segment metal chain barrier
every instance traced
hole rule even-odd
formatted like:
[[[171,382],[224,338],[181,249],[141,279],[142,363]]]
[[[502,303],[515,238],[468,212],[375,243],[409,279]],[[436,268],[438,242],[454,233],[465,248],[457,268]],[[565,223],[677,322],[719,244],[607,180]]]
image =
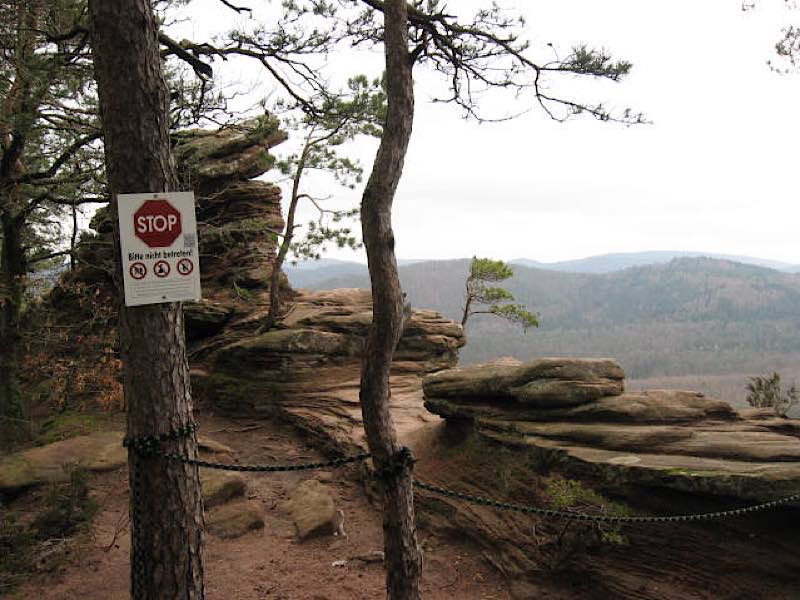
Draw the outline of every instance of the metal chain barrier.
[[[800,492],[770,501],[739,508],[713,512],[683,515],[651,516],[593,515],[504,502],[452,490],[414,479],[414,485],[419,488],[443,496],[455,498],[474,504],[509,511],[577,521],[612,524],[635,523],[665,523],[711,521],[764,511],[780,506],[800,501]],[[160,449],[161,442],[190,435],[200,427],[195,421],[186,425],[162,434],[125,438],[122,445],[130,448],[141,457],[158,457],[199,467],[240,472],[285,472],[334,468],[370,459],[371,453],[365,453],[324,461],[292,464],[246,465],[213,462],[189,458],[173,453],[165,452]],[[377,465],[374,476],[384,479],[395,476],[404,470],[413,468],[415,460],[409,448],[403,446],[397,453]],[[134,473],[133,479],[134,491],[134,519],[141,492],[138,473]]]
[[[243,472],[287,472],[339,467],[371,458],[370,452],[324,461],[292,464],[244,465],[212,462],[184,457],[178,454],[162,451],[159,445],[163,442],[193,435],[200,425],[193,422],[162,434],[123,438],[123,446],[131,449],[139,458],[132,474],[132,534],[134,538],[134,551],[132,557],[132,596],[137,600],[144,599],[149,566],[142,542],[141,502],[142,498],[141,472],[146,458],[160,458],[206,468]],[[582,522],[610,524],[650,524],[709,521],[735,517],[758,512],[799,501],[800,493],[758,504],[740,508],[713,512],[685,515],[655,516],[631,516],[593,515],[504,502],[452,490],[414,479],[413,485],[418,488],[436,494],[495,509]],[[397,476],[405,470],[413,468],[416,461],[408,447],[402,447],[398,452],[375,465],[374,476],[384,480]]]
[[[167,453],[155,450],[154,455],[170,460],[201,467],[222,470],[244,472],[282,472],[312,470],[333,467],[339,467],[351,463],[359,462],[370,458],[372,454],[366,453],[320,462],[301,463],[280,465],[243,465],[212,462],[187,458],[174,453]]]
[[[503,502],[451,490],[415,480],[414,485],[419,488],[444,496],[456,498],[471,503],[503,510],[585,522],[613,524],[634,523],[663,523],[692,522],[718,520],[766,510],[800,500],[800,493],[795,494],[771,501],[736,509],[687,515],[653,516],[630,516],[592,515]]]

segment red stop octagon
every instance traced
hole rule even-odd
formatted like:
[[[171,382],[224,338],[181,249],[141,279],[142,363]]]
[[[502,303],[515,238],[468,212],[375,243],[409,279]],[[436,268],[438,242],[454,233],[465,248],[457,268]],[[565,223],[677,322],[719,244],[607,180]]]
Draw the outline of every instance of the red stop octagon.
[[[133,215],[135,235],[151,248],[170,247],[182,232],[181,214],[165,199],[155,199],[146,201]]]

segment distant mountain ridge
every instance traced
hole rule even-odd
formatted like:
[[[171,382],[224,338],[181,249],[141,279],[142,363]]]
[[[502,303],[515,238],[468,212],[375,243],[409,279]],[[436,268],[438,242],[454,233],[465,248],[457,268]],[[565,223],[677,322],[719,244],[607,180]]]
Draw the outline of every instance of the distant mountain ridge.
[[[676,258],[705,257],[755,265],[780,271],[789,272],[800,272],[800,265],[753,257],[702,252],[672,251],[647,251],[632,253],[615,253],[592,256],[580,259],[546,263],[523,258],[509,261],[513,264],[535,268],[566,272],[595,273],[608,273],[638,266],[667,263]]]
[[[620,360],[630,378],[700,374],[766,372],[789,364],[800,365],[800,275],[739,262],[701,257],[678,257],[667,263],[631,267],[609,273],[581,273],[515,266],[515,275],[507,286],[521,303],[540,313],[541,327],[526,335],[496,318],[477,318],[468,325],[469,342],[461,354],[464,363],[483,361],[499,356],[512,355],[522,359],[538,356],[613,356]],[[470,260],[466,259],[446,261],[429,261],[400,266],[402,284],[414,306],[433,308],[454,319],[460,319],[464,283]],[[361,272],[320,279],[313,286],[319,289],[369,286],[365,265],[361,265]]]
[[[705,257],[759,266],[783,272],[794,273],[800,272],[800,265],[756,257],[687,251],[644,251],[632,253],[614,253],[590,256],[585,258],[547,263],[525,258],[514,259],[508,262],[514,265],[545,270],[575,273],[610,273],[633,267],[667,263],[676,258]],[[287,264],[284,269],[294,287],[308,287],[313,288],[326,279],[348,275],[362,275],[367,273],[366,265],[361,262],[324,258],[318,261],[300,261],[297,265]],[[437,262],[424,259],[398,259],[399,266],[427,262]]]

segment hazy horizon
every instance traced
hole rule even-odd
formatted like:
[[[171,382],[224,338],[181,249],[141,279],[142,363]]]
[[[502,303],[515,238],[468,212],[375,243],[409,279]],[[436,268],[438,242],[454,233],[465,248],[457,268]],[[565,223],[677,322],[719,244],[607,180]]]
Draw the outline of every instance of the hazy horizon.
[[[610,252],[557,260],[540,260],[534,257],[526,256],[502,257],[494,255],[488,256],[480,256],[508,262],[523,261],[533,261],[540,264],[547,265],[580,261],[597,258],[633,256],[649,254],[672,254],[698,256],[723,257],[730,260],[741,259],[748,259],[781,264],[787,267],[800,265],[800,263],[791,263],[770,257],[745,255],[732,252],[719,252],[688,250],[658,250],[648,249],[639,251],[623,252]],[[321,258],[335,261],[348,262],[366,265],[366,257],[362,252],[350,251],[350,258],[344,252],[324,254]],[[396,260],[404,262],[463,260],[469,260],[472,256],[416,257],[407,257],[398,255]],[[298,261],[298,265],[306,263],[312,264],[319,261],[309,260]],[[291,260],[287,266],[292,266]]]
[[[629,107],[642,112],[653,124],[628,127],[579,117],[562,124],[551,121],[537,107],[509,122],[482,124],[463,119],[456,106],[428,102],[441,90],[442,80],[425,68],[415,69],[416,114],[413,133],[393,211],[397,255],[409,259],[445,259],[477,255],[509,260],[523,257],[549,263],[607,254],[660,250],[751,256],[800,265],[800,245],[795,242],[800,215],[797,200],[795,131],[800,131],[800,113],[792,99],[800,97],[800,75],[780,75],[769,68],[768,60],[782,65],[774,50],[783,28],[800,19],[800,11],[789,10],[781,3],[758,3],[753,10],[743,11],[740,3],[724,0],[655,2],[566,0],[556,3],[530,3],[508,0],[501,5],[526,17],[524,36],[532,41],[531,54],[543,61],[582,42],[634,63],[631,74],[618,83],[585,81],[567,77],[551,81],[553,91],[589,101],[602,101],[617,112]],[[220,9],[216,0],[197,0],[171,31],[175,38],[205,39],[234,26],[245,29],[274,21],[279,5],[256,6],[253,19]],[[232,59],[214,64],[222,84],[242,93],[235,101],[236,107],[251,108],[274,92],[273,80],[251,62]],[[371,51],[342,49],[318,60],[320,69],[337,82],[359,72],[379,77],[384,63],[379,47]],[[318,196],[332,196],[329,208],[350,208],[358,203],[361,191],[341,189],[316,179],[309,189]],[[533,104],[504,94],[487,94],[480,105],[490,115],[512,114]],[[370,169],[377,142],[367,139],[349,145],[349,154]],[[482,4],[476,0],[463,0],[448,6],[448,11],[465,17]],[[331,248],[328,257],[365,262],[365,254]],[[280,158],[295,149],[298,140],[291,140],[271,150]],[[298,214],[301,224],[316,215],[307,206]],[[264,177],[273,181],[281,178],[274,170]]]

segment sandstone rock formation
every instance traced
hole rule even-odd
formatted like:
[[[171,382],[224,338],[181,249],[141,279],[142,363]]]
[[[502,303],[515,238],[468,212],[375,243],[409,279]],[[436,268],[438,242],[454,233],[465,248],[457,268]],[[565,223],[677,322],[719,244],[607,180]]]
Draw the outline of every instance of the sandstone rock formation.
[[[188,340],[193,341],[215,335],[233,318],[267,303],[272,261],[276,255],[276,232],[281,232],[284,225],[280,203],[280,189],[272,183],[252,180],[270,170],[276,160],[268,151],[286,139],[286,134],[279,129],[277,118],[266,115],[241,124],[227,126],[215,131],[191,130],[175,134],[173,149],[182,186],[195,192],[203,301],[184,305]],[[113,279],[113,227],[106,207],[95,214],[90,226],[98,234],[83,236],[77,258],[78,270],[65,274],[65,281],[102,286],[110,304],[116,294]],[[78,310],[68,286],[57,286],[49,297],[51,305],[66,312]],[[280,285],[289,286],[285,276]]]
[[[190,131],[177,135],[174,152],[183,180],[196,192],[203,296],[210,309],[204,311],[188,310],[190,317],[196,312],[203,312],[204,322],[219,320],[226,304],[240,300],[243,294],[263,300],[275,254],[275,232],[281,232],[284,226],[280,205],[280,189],[272,183],[252,180],[270,170],[275,160],[268,150],[286,140],[286,134],[279,130],[277,118],[264,116],[259,119],[213,131]]]
[[[207,368],[196,374],[196,387],[218,411],[229,414],[279,416],[289,420],[302,430],[314,435],[329,451],[350,452],[365,447],[358,393],[361,360],[371,316],[371,296],[369,290],[342,289],[322,292],[299,292],[279,328],[259,334],[245,328],[258,323],[267,310],[261,309],[234,323],[241,333],[239,338],[217,348],[208,360]],[[404,332],[393,365],[391,403],[399,431],[412,430],[422,423],[438,421],[436,417],[426,414],[421,405],[421,375],[456,364],[458,349],[465,343],[461,325],[443,318],[434,311],[414,310]]]
[[[439,372],[424,380],[425,405],[430,411],[451,420],[470,422],[481,435],[524,452],[529,451],[551,454],[566,466],[594,473],[608,481],[731,496],[752,500],[768,500],[800,490],[800,423],[790,419],[779,419],[763,414],[740,415],[727,403],[694,392],[663,390],[622,393],[622,369],[611,360],[543,359],[523,364],[504,361]],[[562,401],[539,395],[534,403],[528,390],[562,390]]]

